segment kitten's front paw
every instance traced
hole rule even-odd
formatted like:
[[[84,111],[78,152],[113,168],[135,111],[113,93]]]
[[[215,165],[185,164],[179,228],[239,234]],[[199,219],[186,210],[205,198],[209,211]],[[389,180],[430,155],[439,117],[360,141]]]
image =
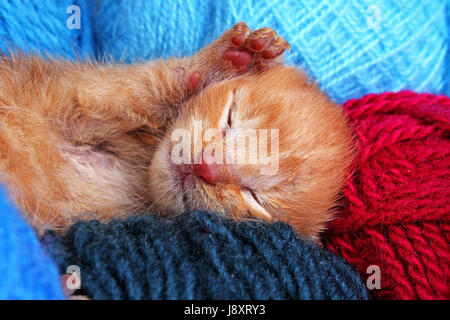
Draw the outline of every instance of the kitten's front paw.
[[[275,64],[280,63],[279,59],[285,50],[290,47],[289,43],[282,38],[278,36],[276,32],[270,28],[262,28],[255,31],[250,31],[245,23],[241,22],[236,24],[221,37],[223,41],[223,50],[221,53],[221,59],[226,62],[239,73],[244,73],[252,69],[259,71],[264,70]]]
[[[282,55],[286,49],[290,47],[289,43],[281,37],[273,30],[269,28],[262,28],[252,32],[245,23],[239,22],[230,29],[226,31],[215,41],[210,45],[204,48],[189,61],[189,73],[183,73],[183,80],[186,81],[188,88],[192,93],[208,84],[251,71],[259,72],[282,63]]]

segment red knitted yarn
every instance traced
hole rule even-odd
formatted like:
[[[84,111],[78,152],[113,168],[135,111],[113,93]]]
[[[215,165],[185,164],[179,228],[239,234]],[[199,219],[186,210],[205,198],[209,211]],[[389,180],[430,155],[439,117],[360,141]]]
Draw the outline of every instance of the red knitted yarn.
[[[450,246],[450,97],[421,94],[406,91],[397,93],[371,94],[357,100],[350,100],[343,106],[354,130],[358,146],[358,152],[355,173],[349,177],[344,192],[348,205],[336,220],[330,223],[330,230],[326,237],[326,245],[336,253],[342,256],[358,270],[364,279],[368,279],[367,266],[379,265],[381,273],[381,289],[371,289],[372,297],[382,299],[450,299]]]

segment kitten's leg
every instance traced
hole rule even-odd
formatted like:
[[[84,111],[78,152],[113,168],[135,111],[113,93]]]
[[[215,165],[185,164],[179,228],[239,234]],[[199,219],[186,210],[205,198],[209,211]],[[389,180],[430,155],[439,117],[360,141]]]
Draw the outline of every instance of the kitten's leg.
[[[282,63],[282,55],[286,49],[290,47],[288,43],[273,30],[269,28],[264,28],[253,31],[250,30],[245,23],[239,22],[230,29],[224,32],[221,37],[208,46],[204,48],[191,58],[188,58],[189,65],[199,70],[193,72],[188,80],[193,80],[190,87],[195,87],[196,83],[202,81],[203,85],[248,72],[258,72],[263,71],[271,67]]]
[[[187,58],[152,61],[134,65],[81,65],[73,72],[78,102],[90,115],[99,118],[111,117],[135,121],[157,126],[161,124],[169,112],[167,107],[179,105],[197,91],[213,82],[218,81],[247,72],[259,72],[278,64],[282,63],[282,53],[290,46],[284,39],[280,37],[271,28],[264,28],[254,31],[250,31],[245,23],[240,22],[222,34],[221,37],[192,56]]]

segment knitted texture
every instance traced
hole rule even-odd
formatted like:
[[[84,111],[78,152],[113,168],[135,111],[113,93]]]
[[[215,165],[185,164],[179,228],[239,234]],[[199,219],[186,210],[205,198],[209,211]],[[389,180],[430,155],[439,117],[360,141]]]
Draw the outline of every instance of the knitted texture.
[[[359,98],[366,94],[407,89],[421,92],[450,94],[450,52],[449,48],[450,10],[450,0],[410,1],[384,0],[287,0],[281,1],[265,0],[225,0],[221,1],[183,0],[136,0],[132,2],[111,0],[103,0],[95,18],[95,31],[101,53],[129,62],[141,59],[190,55],[219,36],[222,32],[238,21],[246,21],[252,29],[268,26],[278,31],[292,46],[290,53],[286,55],[288,62],[304,68],[331,98],[340,103],[353,98]]]
[[[4,190],[0,185],[0,273],[1,277],[0,284],[0,299],[64,299],[60,285],[57,269],[54,264],[43,251],[40,246],[39,242],[30,227],[22,220],[14,207],[8,199]]]
[[[450,299],[450,293],[450,134],[450,98],[428,94],[418,94],[410,92],[365,95],[361,100],[350,100],[343,107],[352,125],[358,142],[358,151],[356,173],[350,177],[344,191],[349,206],[330,224],[331,231],[327,239],[327,246],[352,264],[364,278],[368,277],[367,266],[379,265],[381,273],[381,289],[372,291],[374,298],[395,299]]]
[[[97,221],[81,222],[71,227],[64,238],[50,231],[41,239],[48,251],[52,253],[64,271],[68,265],[79,265],[81,272],[81,282],[83,293],[94,299],[368,299],[367,291],[359,276],[344,260],[327,250],[323,250],[311,242],[299,239],[288,225],[280,223],[271,224],[251,222],[236,223],[218,218],[215,214],[199,211],[184,214],[173,220],[168,220],[151,216],[134,218],[102,224]]]
[[[0,51],[7,51],[13,48],[18,48],[25,52],[38,52],[55,56],[61,56],[65,58],[73,58],[78,55],[82,57],[91,54],[94,44],[92,32],[90,25],[91,15],[91,2],[87,0],[34,0],[30,1],[16,0],[0,1]],[[67,21],[72,22],[71,16],[74,14],[74,10],[67,10],[73,5],[77,6],[80,10],[80,29],[75,28],[71,30],[67,25]]]

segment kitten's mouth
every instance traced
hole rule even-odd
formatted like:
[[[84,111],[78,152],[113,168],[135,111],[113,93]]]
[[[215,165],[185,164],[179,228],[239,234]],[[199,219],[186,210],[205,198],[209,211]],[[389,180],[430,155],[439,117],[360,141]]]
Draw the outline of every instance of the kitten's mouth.
[[[181,167],[171,162],[170,169],[171,172],[170,176],[173,180],[173,181],[177,188],[182,194],[183,202],[186,202],[185,199],[187,197],[186,192],[188,190],[194,189],[196,185],[199,181],[198,180],[193,173],[193,171],[186,165]]]
[[[192,165],[176,165],[172,163],[170,167],[171,167],[171,177],[176,188],[183,205],[184,210],[188,210],[193,209],[193,203],[199,204],[199,200],[201,202],[197,193],[199,189],[197,189],[210,184],[200,177],[196,176],[193,169]]]
[[[194,187],[196,184],[198,179],[191,173],[186,173],[188,174],[182,174],[178,176],[180,176],[179,181],[180,184],[183,189],[190,188]]]

